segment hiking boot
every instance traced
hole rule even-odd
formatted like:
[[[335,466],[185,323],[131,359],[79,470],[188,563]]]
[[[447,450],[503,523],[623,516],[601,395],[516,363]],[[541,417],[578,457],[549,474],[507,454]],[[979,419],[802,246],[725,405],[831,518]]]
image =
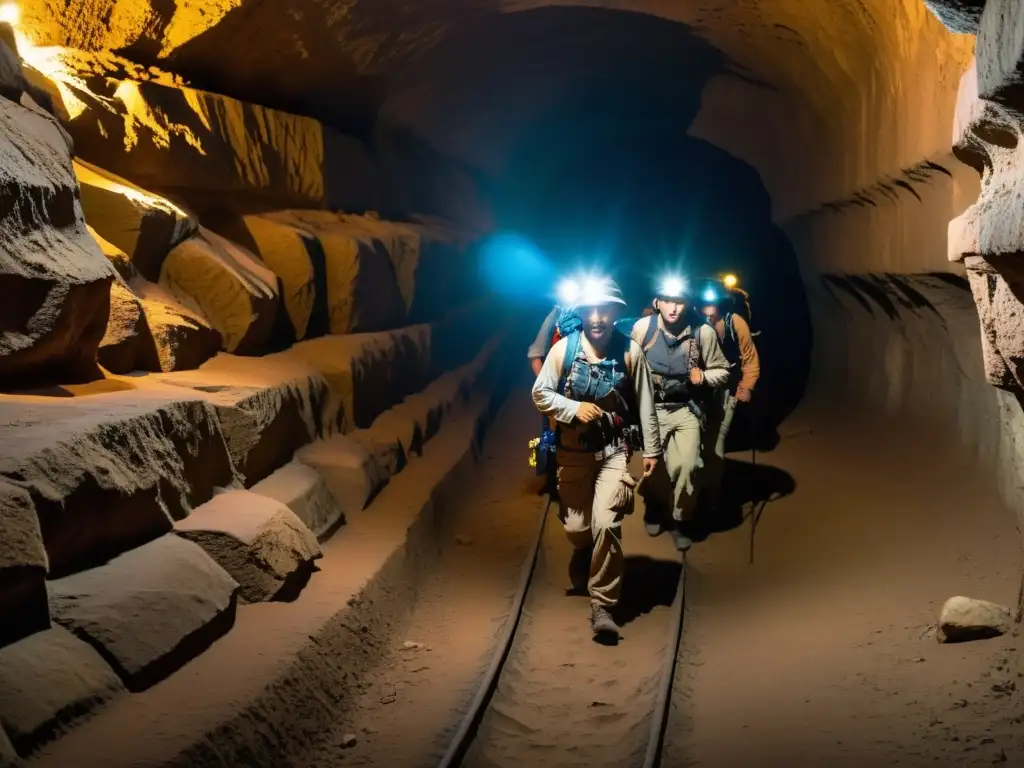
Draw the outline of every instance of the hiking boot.
[[[663,526],[660,522],[644,520],[644,524],[645,530],[648,536],[653,537],[659,536],[665,531]]]
[[[574,549],[569,566],[569,577],[573,592],[579,594],[587,594],[593,550],[591,546],[580,549]]]
[[[652,537],[656,537],[662,534],[666,529],[664,522],[666,517],[664,510],[648,502],[645,510],[644,519],[644,525],[647,534]]]
[[[607,609],[602,605],[594,603],[592,606],[592,629],[595,640],[617,640],[619,636],[619,627],[614,620]]]

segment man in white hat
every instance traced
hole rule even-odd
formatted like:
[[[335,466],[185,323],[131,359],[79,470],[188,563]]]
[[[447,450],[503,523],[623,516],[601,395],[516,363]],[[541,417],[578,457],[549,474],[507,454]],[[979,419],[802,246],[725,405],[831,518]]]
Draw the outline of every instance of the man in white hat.
[[[649,368],[640,346],[614,327],[625,304],[619,287],[612,280],[589,280],[573,299],[583,326],[556,342],[547,356],[532,390],[537,409],[559,423],[556,454],[560,518],[574,550],[569,569],[573,589],[588,592],[591,600],[591,622],[596,641],[616,642],[620,629],[609,612],[619,601],[624,561],[621,539],[621,522],[632,511],[636,481],[628,471],[628,463],[634,449],[643,449],[644,476],[651,475],[662,449]]]

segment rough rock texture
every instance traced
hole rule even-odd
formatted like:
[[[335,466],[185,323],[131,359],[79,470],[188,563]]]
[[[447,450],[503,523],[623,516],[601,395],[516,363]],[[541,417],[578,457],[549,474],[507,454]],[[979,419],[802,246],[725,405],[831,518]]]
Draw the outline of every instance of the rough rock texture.
[[[20,761],[16,751],[9,738],[2,727],[0,727],[0,767],[5,768],[15,768],[20,765]]]
[[[291,460],[294,451],[323,433],[327,424],[337,421],[338,402],[329,400],[327,379],[314,367],[286,354],[254,359],[220,355],[196,370],[153,378],[158,383],[191,390],[191,395],[205,400],[214,406],[233,464],[249,487]]]
[[[197,545],[178,536],[168,535],[118,556],[105,565],[51,582],[51,608],[55,621],[88,640],[111,664],[130,690],[140,690],[152,685],[193,657],[229,628],[233,621],[238,584]]]
[[[321,540],[329,536],[336,528],[345,523],[345,518],[340,506],[322,476],[313,469],[296,460],[288,463],[251,487],[252,492],[277,501],[285,505]]]
[[[5,481],[0,481],[0,552],[0,647],[32,633],[47,629],[50,625],[45,582],[48,563],[38,520],[29,493],[22,488]]]
[[[175,523],[175,531],[183,537],[198,544],[239,583],[241,596],[248,602],[261,602],[273,599],[289,587],[310,575],[313,561],[322,555],[316,536],[289,508],[280,502],[248,491],[234,491],[215,495],[213,499],[197,508],[186,518]]]
[[[60,735],[83,718],[92,714],[115,696],[126,693],[123,683],[94,648],[62,627],[55,626],[0,650],[0,720],[20,755],[26,756],[39,744]]]
[[[131,291],[123,280],[119,277],[111,283],[110,312],[106,330],[98,351],[98,362],[111,373],[124,374],[146,366],[136,366],[137,348],[145,343],[145,336],[148,332],[141,302]]]
[[[320,287],[321,296],[317,296],[318,272],[322,282],[323,274],[322,252],[314,236],[300,228],[277,222],[258,215],[248,215],[231,219],[215,228],[217,232],[253,252],[275,273],[281,284],[281,298],[291,326],[293,339],[300,340],[309,336],[323,335],[327,330],[324,314],[326,307],[326,292]],[[313,318],[314,309],[319,309],[318,317]]]
[[[977,65],[964,73],[959,93],[954,130],[954,149],[958,156],[982,175],[980,199],[949,226],[949,256],[952,261],[964,263],[981,320],[986,375],[991,384],[1018,392],[1024,391],[1024,305],[1019,298],[1024,272],[1020,254],[1024,248],[1021,170],[1024,165],[1024,149],[1021,145],[1024,124],[1020,111],[1024,104],[1019,87],[1019,67],[1024,60],[1024,46],[1017,31],[1024,19],[1024,11],[1018,3],[990,0],[982,17],[977,40]]]
[[[216,414],[209,402],[175,393],[170,395],[141,389],[97,394],[79,398],[8,398],[0,403],[0,423],[11,425],[0,434],[0,476],[29,490],[46,547],[51,578],[58,578],[98,563],[170,531],[173,521],[212,496],[214,487],[232,487],[236,479]]]
[[[138,273],[147,279],[155,282],[159,277],[164,260],[174,247],[199,233],[199,225],[194,216],[169,200],[144,190],[117,176],[81,160],[74,162],[75,173],[81,189],[82,206],[88,224],[105,240],[125,253]]]
[[[262,352],[273,330],[279,307],[278,277],[249,251],[209,230],[201,229],[200,234],[176,246],[167,256],[162,265],[159,282],[180,300],[194,302],[221,335],[226,351],[239,354],[256,354]]]
[[[356,139],[328,130],[315,120],[186,87],[111,77],[102,61],[91,61],[79,52],[63,59],[76,75],[88,82],[95,96],[83,96],[82,110],[71,117],[70,128],[79,154],[147,188],[173,193],[202,206],[226,202],[240,210],[263,206],[321,206],[332,202],[353,211],[376,207],[381,197],[376,166],[363,145]]]
[[[1008,608],[991,602],[958,596],[948,599],[942,608],[939,624],[939,642],[958,642],[996,637],[1009,631],[1012,623],[1011,613]]]
[[[327,306],[330,332],[336,334],[371,332],[398,327],[404,323],[406,311],[394,264],[383,242],[364,231],[345,222],[342,218],[329,212],[296,210],[267,214],[273,221],[298,227],[316,236],[323,254]]]
[[[0,292],[5,298],[0,316],[0,387],[55,381],[69,383],[99,378],[95,353],[104,335],[109,308],[110,284],[115,274],[86,229],[78,196],[66,137],[54,118],[0,97],[0,133],[6,137],[0,145]]]
[[[437,433],[445,416],[468,397],[490,372],[496,350],[500,348],[503,338],[499,335],[481,349],[471,362],[438,378],[423,390],[382,413],[370,427],[312,443],[298,452],[297,459],[323,476],[345,514],[351,514],[364,508],[395,474],[404,468],[411,453],[421,453],[424,442]]]
[[[954,32],[964,34],[977,34],[980,24],[982,13],[985,7],[985,0],[924,0],[924,4],[929,8],[946,28]]]
[[[223,348],[223,338],[198,306],[191,302],[186,304],[158,285],[139,276],[131,280],[130,287],[142,304],[149,332],[155,348],[156,362],[150,367],[147,362],[152,358],[148,355],[142,360],[137,359],[136,364],[142,370],[169,372],[195,369],[214,356]]]

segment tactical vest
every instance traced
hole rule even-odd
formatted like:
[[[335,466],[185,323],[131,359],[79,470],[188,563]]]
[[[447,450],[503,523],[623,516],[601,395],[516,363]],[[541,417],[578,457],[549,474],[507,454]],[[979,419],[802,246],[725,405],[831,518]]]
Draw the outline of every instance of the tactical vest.
[[[671,339],[663,332],[656,315],[651,317],[642,343],[652,374],[655,402],[669,406],[686,407],[699,418],[703,418],[703,391],[694,387],[690,381],[690,372],[694,366],[700,367],[700,347],[698,338],[699,326],[690,326],[677,338]]]
[[[572,331],[566,338],[567,343],[560,384],[561,393],[572,400],[597,404],[609,416],[596,422],[569,430],[566,436],[563,425],[559,426],[558,450],[591,452],[626,443],[635,449],[640,448],[638,411],[632,381],[628,374],[626,355],[630,342],[629,337],[615,330],[605,359],[596,363],[589,361],[582,344],[582,331]],[[568,443],[562,439],[569,435]]]

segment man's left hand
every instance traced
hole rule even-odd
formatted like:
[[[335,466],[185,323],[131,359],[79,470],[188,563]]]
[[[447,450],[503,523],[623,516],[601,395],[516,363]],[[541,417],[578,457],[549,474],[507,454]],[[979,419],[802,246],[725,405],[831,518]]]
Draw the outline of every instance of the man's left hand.
[[[739,388],[735,394],[735,399],[739,402],[749,403],[751,400],[751,396],[752,394],[750,390]]]
[[[645,457],[643,460],[643,464],[644,470],[643,477],[650,477],[653,473],[658,463],[658,458],[649,458]]]
[[[692,384],[696,386],[702,384],[704,380],[704,375],[702,370],[697,367],[692,367],[690,371],[690,379]]]

